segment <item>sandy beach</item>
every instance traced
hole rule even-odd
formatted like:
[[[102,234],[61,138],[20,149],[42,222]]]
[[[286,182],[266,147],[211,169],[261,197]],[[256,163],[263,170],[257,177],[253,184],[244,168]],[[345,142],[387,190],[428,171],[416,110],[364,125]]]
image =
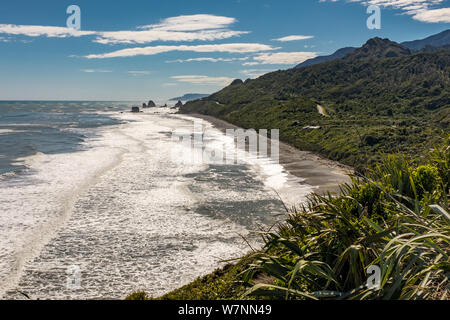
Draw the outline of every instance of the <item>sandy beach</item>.
[[[305,179],[305,183],[310,185],[316,187],[315,192],[321,194],[328,192],[335,193],[339,192],[339,184],[351,181],[347,175],[353,171],[351,167],[342,164],[338,162],[327,159],[308,151],[300,150],[286,143],[280,141],[279,150],[279,156],[280,164],[291,174],[300,178]],[[223,132],[227,129],[237,129],[238,127],[228,122],[208,115],[196,114],[188,114],[191,116],[199,118],[209,122],[215,127]]]

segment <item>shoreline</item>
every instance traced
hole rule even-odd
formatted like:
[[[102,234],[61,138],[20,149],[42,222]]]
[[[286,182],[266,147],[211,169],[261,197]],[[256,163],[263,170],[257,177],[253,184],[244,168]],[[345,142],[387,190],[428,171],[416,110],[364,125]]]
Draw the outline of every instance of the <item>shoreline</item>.
[[[268,220],[284,213],[276,195],[267,194],[267,188],[246,168],[232,168],[212,169],[189,163],[183,165],[171,160],[172,152],[176,144],[167,133],[179,128],[192,129],[192,116],[188,121],[156,109],[153,113],[117,113],[123,123],[103,128],[97,138],[86,140],[87,148],[79,153],[43,155],[29,164],[40,184],[32,184],[24,191],[5,187],[4,194],[15,200],[5,210],[9,212],[19,212],[22,202],[37,212],[49,212],[53,218],[66,208],[68,214],[56,232],[49,228],[48,237],[38,241],[39,231],[51,219],[30,220],[30,229],[24,229],[17,244],[5,244],[10,250],[11,263],[6,264],[5,270],[13,269],[16,255],[24,258],[13,284],[5,286],[5,292],[0,292],[2,298],[17,299],[16,289],[40,299],[94,299],[99,298],[120,299],[140,288],[144,288],[154,296],[163,295],[223,267],[222,259],[232,259],[248,253],[250,242],[253,247],[259,246],[253,231]],[[77,265],[83,273],[83,292],[66,290],[61,286],[66,276],[65,267]],[[104,162],[97,159],[112,160],[111,150],[121,154],[121,162],[100,175],[92,174]],[[30,241],[35,244],[36,256],[22,255],[22,247],[30,247]],[[22,218],[32,214],[23,209],[17,220],[11,222],[13,227],[22,223]],[[177,260],[183,260],[183,268],[171,269]],[[52,182],[58,179],[58,189],[53,196]],[[75,172],[66,168],[76,168],[76,179],[64,172]],[[71,192],[70,201],[65,201],[66,188]],[[133,265],[127,265],[129,255],[134,255]],[[124,264],[128,275],[126,279],[121,275]],[[41,276],[52,280],[47,282],[40,282]],[[247,237],[249,243],[243,241],[241,236]],[[111,281],[116,285],[102,285]],[[188,189],[188,185],[195,185],[194,189]],[[66,253],[62,254],[60,248],[65,248]],[[124,247],[117,243],[128,243]],[[102,274],[97,270],[108,270]],[[13,239],[15,232],[8,237]]]
[[[324,194],[328,192],[335,193],[340,193],[339,185],[343,183],[350,182],[348,175],[353,172],[353,168],[335,161],[328,159],[322,157],[309,151],[301,150],[285,142],[279,141],[279,159],[280,163],[286,171],[295,176],[304,179],[305,183],[317,189],[313,192],[320,194]],[[238,129],[239,127],[228,122],[209,115],[205,115],[196,113],[183,114],[204,120],[210,123],[216,128],[223,132],[227,129]]]

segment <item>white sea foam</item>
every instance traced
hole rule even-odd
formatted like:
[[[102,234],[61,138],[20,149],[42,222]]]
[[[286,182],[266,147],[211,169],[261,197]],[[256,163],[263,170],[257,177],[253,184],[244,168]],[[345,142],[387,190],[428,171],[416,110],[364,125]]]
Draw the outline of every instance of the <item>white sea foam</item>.
[[[286,171],[282,165],[277,160],[267,156],[261,156],[258,154],[253,154],[247,151],[238,149],[233,138],[224,134],[219,130],[214,128],[212,124],[206,121],[202,121],[204,127],[202,131],[208,131],[208,137],[214,137],[212,141],[205,143],[206,146],[213,149],[223,149],[226,154],[235,154],[236,158],[251,166],[254,171],[257,175],[268,188],[275,190],[282,199],[286,206],[291,207],[296,206],[305,200],[307,195],[314,191],[315,187],[307,184],[303,183],[304,179],[295,176]],[[195,121],[199,121],[199,119],[186,116],[181,117]],[[268,130],[273,129],[268,127]],[[270,144],[268,143],[269,149]]]
[[[249,158],[245,164],[238,166],[214,166],[192,163],[182,164],[172,161],[171,152],[178,142],[171,140],[170,132],[176,129],[192,130],[192,119],[185,116],[165,114],[163,110],[153,110],[138,114],[124,113],[117,116],[124,120],[133,120],[126,124],[99,129],[98,135],[86,142],[86,151],[54,155],[39,154],[22,160],[31,168],[28,172],[0,182],[0,296],[15,298],[14,289],[19,289],[36,298],[122,298],[133,290],[142,289],[156,296],[182,285],[216,268],[221,260],[242,255],[250,249],[239,235],[247,236],[254,245],[258,241],[249,234],[258,224],[275,219],[267,214],[284,212],[273,189],[286,199],[291,196],[289,192],[295,193],[297,199],[310,192],[312,187],[298,184],[276,163],[269,159]],[[81,290],[66,289],[67,270],[72,264],[81,268]],[[207,146],[233,148],[233,143],[218,130],[217,129]]]
[[[25,262],[39,254],[42,247],[66,221],[69,217],[73,204],[81,192],[104,170],[115,163],[122,152],[120,148],[113,145],[108,147],[99,146],[88,151],[75,153],[55,155],[46,155],[39,153],[21,160],[32,169],[25,175],[16,176],[5,181],[1,181],[2,185],[0,189],[0,244],[0,294],[18,281]],[[111,143],[116,144],[121,140],[110,137]]]
[[[24,132],[20,130],[4,129],[0,129],[0,135],[11,134],[11,133]]]

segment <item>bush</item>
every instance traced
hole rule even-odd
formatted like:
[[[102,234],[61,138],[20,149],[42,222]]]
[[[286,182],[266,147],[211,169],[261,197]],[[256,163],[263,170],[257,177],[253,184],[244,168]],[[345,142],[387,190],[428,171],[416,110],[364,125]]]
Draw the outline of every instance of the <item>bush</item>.
[[[383,199],[383,194],[379,187],[371,183],[363,183],[358,181],[354,181],[353,188],[349,190],[349,196],[355,199],[357,203],[367,210],[367,214],[370,216],[375,215],[382,215],[383,213],[381,203]]]
[[[441,183],[440,182],[437,168],[431,165],[423,165],[418,167],[412,172],[413,180],[416,186],[418,192],[422,195],[427,192],[430,193],[437,188],[437,184]]]
[[[439,182],[441,171],[432,164],[445,160],[449,147],[446,143],[442,148],[436,149],[431,163],[412,168],[402,156],[385,156],[381,164],[369,172],[368,177],[354,178],[351,185],[343,186],[341,195],[337,197],[312,195],[307,204],[298,211],[291,214],[288,220],[280,225],[277,231],[264,233],[265,248],[255,263],[246,271],[245,278],[252,287],[246,295],[277,299],[450,299],[450,215],[448,211],[448,201],[444,183]],[[372,265],[378,265],[381,270],[381,283],[378,289],[367,288],[367,269]],[[264,283],[252,281],[254,275],[263,273],[272,281]],[[416,184],[426,193],[419,197],[414,191]]]
[[[143,291],[136,291],[126,297],[125,300],[150,300],[151,298]]]

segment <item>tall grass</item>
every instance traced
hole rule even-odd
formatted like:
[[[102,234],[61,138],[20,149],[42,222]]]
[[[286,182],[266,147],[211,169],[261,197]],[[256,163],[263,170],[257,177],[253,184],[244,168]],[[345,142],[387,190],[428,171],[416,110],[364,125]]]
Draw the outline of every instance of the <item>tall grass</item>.
[[[413,166],[401,156],[384,155],[382,162],[370,170],[366,176],[354,176],[351,183],[341,186],[341,195],[337,197],[313,194],[304,206],[290,214],[289,218],[274,231],[261,233],[266,244],[263,251],[255,254],[254,261],[243,275],[244,281],[251,286],[245,295],[275,299],[450,299],[450,219],[448,198],[449,186],[450,148],[448,137],[445,144],[431,151],[424,164]],[[381,272],[379,288],[372,289],[367,286],[368,268],[373,265],[379,266]],[[263,283],[257,279],[271,279]]]

